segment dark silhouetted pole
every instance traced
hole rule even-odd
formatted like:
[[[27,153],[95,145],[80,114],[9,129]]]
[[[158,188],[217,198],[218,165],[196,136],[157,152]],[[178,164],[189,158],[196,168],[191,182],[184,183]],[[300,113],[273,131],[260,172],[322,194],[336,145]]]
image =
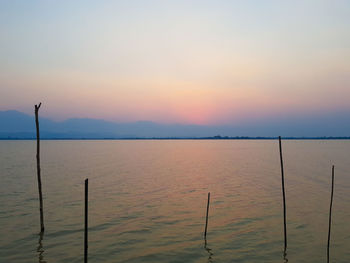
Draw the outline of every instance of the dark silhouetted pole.
[[[84,263],[87,263],[88,261],[88,179],[86,179],[85,182],[85,221],[84,238]]]
[[[44,225],[43,206],[42,188],[41,181],[41,177],[40,158],[40,138],[39,125],[39,121],[38,114],[41,103],[39,105],[35,105],[35,119],[36,125],[37,145],[37,152],[36,156],[37,164],[37,172],[38,188],[39,192],[40,210],[40,218],[41,232],[44,232]]]
[[[287,245],[287,236],[286,219],[286,209],[285,192],[284,175],[284,171],[283,162],[282,151],[281,136],[279,136],[279,147],[280,153],[281,171],[282,186],[283,202],[283,206],[284,224],[284,253],[286,253]]]
[[[206,221],[205,228],[204,237],[206,238],[207,233],[208,219],[209,210],[210,198],[210,191],[208,194],[207,208],[206,213]]]
[[[332,177],[331,194],[330,206],[329,217],[329,226],[328,235],[327,252],[327,263],[329,263],[329,251],[330,243],[331,227],[332,211],[333,200],[334,184],[334,164],[332,167]]]

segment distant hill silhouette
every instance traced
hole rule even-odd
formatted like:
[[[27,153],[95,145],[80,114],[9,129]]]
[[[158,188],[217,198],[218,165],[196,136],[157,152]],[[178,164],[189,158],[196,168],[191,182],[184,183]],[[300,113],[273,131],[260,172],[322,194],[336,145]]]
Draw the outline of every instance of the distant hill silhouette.
[[[99,119],[79,118],[68,119],[61,122],[57,122],[44,118],[40,118],[40,128],[42,138],[125,138],[148,137],[167,137],[171,136],[182,137],[210,136],[216,129],[215,127],[209,127],[194,125],[185,125],[175,124],[171,125],[159,124],[148,121],[141,121],[129,123],[115,123]],[[35,126],[34,117],[14,110],[8,111],[0,111],[0,138],[35,138]]]
[[[45,118],[40,118],[40,126],[42,138],[98,138],[165,138],[176,137],[180,138],[189,137],[193,138],[200,137],[226,136],[233,137],[239,136],[262,137],[271,137],[279,135],[287,137],[316,137],[327,136],[342,137],[350,135],[350,124],[349,113],[340,113],[311,117],[280,119],[268,119],[253,123],[238,126],[209,126],[177,124],[161,124],[148,121],[143,121],[127,123],[119,123],[111,122],[100,119],[78,118],[68,119],[64,121],[58,122]],[[35,127],[34,116],[30,115],[14,110],[0,111],[0,138],[35,138]]]

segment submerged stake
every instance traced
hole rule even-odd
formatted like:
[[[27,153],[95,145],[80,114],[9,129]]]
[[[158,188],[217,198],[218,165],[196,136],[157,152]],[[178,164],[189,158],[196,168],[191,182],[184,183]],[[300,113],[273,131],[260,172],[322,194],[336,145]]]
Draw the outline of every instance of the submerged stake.
[[[207,233],[208,219],[209,210],[210,198],[210,191],[208,194],[207,208],[206,213],[206,221],[205,228],[204,237],[206,238]]]
[[[283,206],[284,224],[284,253],[286,253],[287,245],[287,236],[286,219],[286,210],[285,191],[284,176],[283,159],[282,155],[282,151],[281,136],[279,136],[279,148],[280,154],[281,172],[282,186],[283,202]]]
[[[85,220],[84,237],[84,263],[87,263],[88,261],[88,179],[86,179],[85,182]]]
[[[332,177],[331,194],[330,206],[329,217],[329,226],[328,235],[327,252],[327,263],[329,263],[329,251],[330,243],[331,227],[332,211],[333,200],[334,184],[334,164],[332,167]]]
[[[35,105],[35,117],[36,127],[37,147],[36,159],[37,163],[37,172],[38,188],[39,192],[40,212],[40,223],[41,233],[44,232],[44,225],[43,206],[42,188],[41,181],[41,177],[40,158],[40,138],[39,125],[39,121],[38,114],[41,103],[38,104],[40,105]]]

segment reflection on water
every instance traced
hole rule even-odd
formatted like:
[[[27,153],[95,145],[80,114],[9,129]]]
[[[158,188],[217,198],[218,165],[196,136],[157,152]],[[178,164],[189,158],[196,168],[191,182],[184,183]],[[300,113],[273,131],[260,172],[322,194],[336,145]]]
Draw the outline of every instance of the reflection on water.
[[[287,253],[287,249],[285,249],[283,253],[283,255],[284,263],[287,263],[288,262]]]
[[[208,261],[206,262],[210,263],[214,262],[212,258],[213,254],[214,255],[212,251],[212,249],[210,249],[207,245],[207,240],[205,237],[204,242],[204,249],[207,251],[208,255]]]
[[[283,254],[283,214],[281,210],[281,178],[278,146],[275,141],[170,141],[42,141],[42,182],[48,231],[41,237],[33,235],[39,226],[35,154],[35,141],[0,141],[0,262],[26,263],[31,262],[53,262],[57,263],[76,262],[83,257],[83,236],[81,230],[83,219],[84,179],[88,177],[91,182],[89,193],[89,218],[91,234],[89,238],[89,263],[116,263],[120,262],[137,263],[163,263],[178,262],[194,263],[205,262],[238,262],[242,263],[263,262],[299,262],[317,263],[325,261],[325,242],[327,237],[329,205],[329,167],[331,162],[339,167],[336,184],[334,215],[337,222],[332,229],[335,243],[332,252],[332,262],[350,262],[350,232],[349,228],[350,204],[350,141],[284,141],[285,184],[288,219],[288,256]],[[210,190],[215,196],[210,205],[210,235],[208,246],[203,238],[206,204],[204,198]]]
[[[43,244],[42,242],[43,240],[44,234],[45,233],[41,232],[40,231],[38,244],[37,251],[38,255],[39,263],[47,263],[44,259],[44,255],[43,255],[45,251],[44,250]]]

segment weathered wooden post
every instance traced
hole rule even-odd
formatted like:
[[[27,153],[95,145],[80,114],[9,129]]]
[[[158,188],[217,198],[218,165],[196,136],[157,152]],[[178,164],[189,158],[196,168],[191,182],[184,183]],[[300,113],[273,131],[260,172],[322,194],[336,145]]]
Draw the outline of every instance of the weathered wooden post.
[[[88,261],[88,179],[86,179],[85,182],[85,220],[84,237],[84,263],[87,263]]]
[[[208,218],[209,211],[210,197],[210,191],[208,194],[207,208],[206,213],[206,221],[205,228],[204,237],[205,239],[207,234]]]
[[[37,163],[37,172],[38,188],[39,192],[40,212],[40,219],[41,233],[44,232],[44,225],[43,206],[42,188],[41,181],[41,176],[40,157],[40,140],[39,121],[38,114],[41,103],[38,104],[40,105],[35,105],[35,117],[36,127],[37,147],[36,159]]]
[[[286,211],[285,190],[284,177],[284,173],[283,160],[282,151],[281,136],[279,136],[279,148],[280,154],[281,172],[282,186],[283,204],[284,225],[284,254],[286,254],[287,244],[287,236],[286,219]]]
[[[332,211],[333,200],[334,186],[334,164],[332,167],[332,176],[331,193],[330,205],[329,218],[329,226],[328,235],[327,252],[327,263],[329,263],[329,251],[330,243],[331,227]]]

